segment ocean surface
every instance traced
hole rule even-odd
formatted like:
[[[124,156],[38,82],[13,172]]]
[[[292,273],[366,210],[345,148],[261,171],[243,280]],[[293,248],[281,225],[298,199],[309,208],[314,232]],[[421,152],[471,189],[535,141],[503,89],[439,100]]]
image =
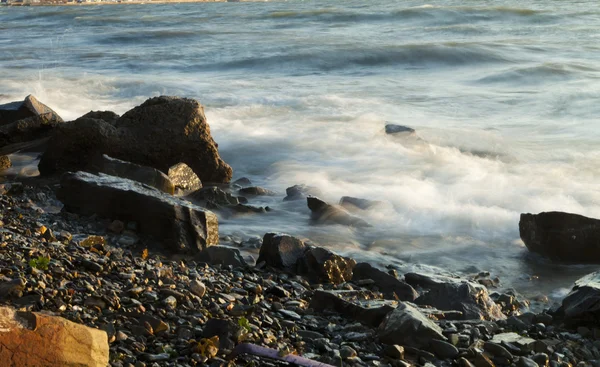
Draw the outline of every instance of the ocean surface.
[[[450,272],[465,275],[486,271],[500,278],[501,288],[513,287],[530,297],[547,294],[551,299],[561,298],[577,277],[597,269],[593,266],[557,266],[528,253],[518,235],[519,213],[561,210],[600,218],[600,10],[597,1],[456,1],[400,1],[384,0],[308,1],[293,0],[264,2],[118,5],[55,7],[0,7],[0,103],[21,99],[30,92],[69,120],[92,110],[112,110],[120,114],[155,95],[176,95],[196,98],[202,103],[223,158],[232,165],[235,179],[243,176],[282,195],[253,201],[275,209],[269,214],[221,220],[221,232],[242,240],[260,237],[267,231],[281,231],[310,239],[342,253],[383,265],[394,264],[402,271]],[[286,187],[302,183],[318,187],[327,201],[335,203],[344,195],[386,201],[390,206],[361,214],[374,227],[356,230],[338,226],[313,226],[305,202],[282,202]],[[384,133],[386,121],[416,128],[418,138],[392,137]]]

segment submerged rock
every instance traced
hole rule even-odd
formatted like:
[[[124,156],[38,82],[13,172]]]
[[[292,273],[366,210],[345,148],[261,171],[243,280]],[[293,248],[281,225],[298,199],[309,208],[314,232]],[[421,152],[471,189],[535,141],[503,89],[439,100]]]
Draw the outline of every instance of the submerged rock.
[[[274,196],[277,194],[276,193],[270,190],[261,187],[255,186],[251,186],[249,187],[245,187],[239,190],[239,194],[243,195],[256,196]]]
[[[109,362],[109,346],[106,332],[77,324],[62,318],[39,313],[23,312],[16,313],[12,309],[5,307],[0,307],[0,360],[3,366],[25,366],[48,367],[60,366],[69,367],[106,367]]]
[[[40,173],[44,175],[71,170],[85,170],[92,159],[102,154],[139,164],[154,167],[166,173],[172,165],[182,162],[187,164],[203,182],[227,182],[231,179],[232,169],[220,158],[202,107],[196,100],[183,98],[162,96],[149,99],[141,105],[127,112],[113,124],[100,119],[88,118],[80,118],[73,122],[63,124],[55,131],[39,164]]]
[[[103,154],[100,159],[98,159],[94,165],[95,171],[109,175],[128,179],[142,183],[155,188],[163,192],[170,194],[174,194],[174,186],[170,179],[162,172],[154,168],[140,165],[113,158]]]
[[[428,289],[428,292],[415,299],[416,304],[432,306],[441,310],[451,310],[460,311],[465,319],[481,319],[490,320],[505,319],[506,317],[501,311],[501,307],[494,302],[490,297],[485,286],[470,281],[439,276],[431,276],[414,273],[405,274],[406,282],[414,286],[419,286]]]
[[[406,345],[418,348],[428,347],[431,340],[446,340],[442,333],[442,329],[423,314],[416,308],[407,303],[401,303],[395,310],[388,314],[379,327],[378,331],[380,340],[386,344],[395,344]]]
[[[282,200],[286,201],[303,200],[308,196],[318,196],[322,195],[321,191],[318,188],[302,184],[300,185],[295,185],[286,189],[286,197]]]
[[[371,227],[368,223],[362,219],[352,215],[343,209],[339,207],[331,205],[316,197],[307,197],[307,204],[312,213],[311,218],[318,223],[327,224],[339,224],[354,227]]]
[[[570,293],[562,300],[562,308],[566,319],[571,322],[598,323],[600,320],[600,272],[595,272],[576,281]]]
[[[415,133],[415,129],[406,126],[394,124],[386,124],[385,126],[385,130],[386,134],[392,134],[390,135],[397,134],[404,134],[411,135]]]
[[[187,164],[183,163],[179,163],[169,168],[168,172],[168,176],[175,186],[175,187],[180,189],[184,191],[193,191],[198,190],[202,188],[202,182],[194,172]]]
[[[356,282],[370,279],[374,281],[374,285],[383,293],[386,298],[391,299],[398,299],[402,301],[408,301],[413,302],[419,295],[415,289],[410,285],[400,280],[395,277],[380,270],[367,263],[358,263],[353,270],[353,276],[352,280]]]
[[[358,198],[346,196],[343,196],[340,200],[340,206],[350,210],[354,210],[358,209],[363,210],[367,210],[372,209],[379,206],[383,206],[387,203],[381,201],[377,201]]]
[[[163,193],[155,189],[130,180],[102,174],[98,175],[82,172],[64,174],[61,179],[61,186],[57,195],[64,205],[64,210],[83,215],[89,215],[96,214],[103,217],[125,221],[135,221],[141,233],[150,235],[161,242],[164,248],[173,252],[184,251],[196,252],[210,246],[218,243],[218,223],[217,218],[212,212],[205,210],[186,201]]]
[[[537,214],[521,214],[519,228],[521,238],[529,250],[548,257],[553,260],[574,263],[600,263],[600,220],[579,215],[561,212],[544,212]]]

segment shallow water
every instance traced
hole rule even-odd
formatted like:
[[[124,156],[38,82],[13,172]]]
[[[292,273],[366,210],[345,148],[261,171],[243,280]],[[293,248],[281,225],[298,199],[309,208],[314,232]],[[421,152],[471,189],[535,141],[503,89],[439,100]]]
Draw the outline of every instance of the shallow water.
[[[559,297],[576,277],[596,269],[592,266],[554,266],[528,254],[518,235],[519,213],[562,210],[600,218],[600,193],[595,182],[600,168],[599,90],[600,50],[597,28],[600,12],[595,1],[479,1],[465,5],[464,1],[348,1],[289,1],[110,6],[0,8],[0,102],[18,100],[31,92],[69,120],[94,109],[123,112],[151,96],[163,94],[193,97],[202,102],[223,158],[233,166],[235,178],[244,176],[282,195],[256,201],[276,209],[271,214],[221,221],[222,232],[246,237],[263,235],[267,231],[284,231],[325,244],[341,252],[383,264],[395,263],[403,270],[446,271],[468,274],[485,269],[500,277],[503,287],[514,287],[530,296],[541,292]],[[388,201],[392,207],[363,214],[375,227],[358,231],[336,226],[310,226],[305,202],[282,203],[285,188],[299,182],[319,187],[331,203],[346,195]],[[385,136],[385,121],[411,126],[416,129],[421,141]]]

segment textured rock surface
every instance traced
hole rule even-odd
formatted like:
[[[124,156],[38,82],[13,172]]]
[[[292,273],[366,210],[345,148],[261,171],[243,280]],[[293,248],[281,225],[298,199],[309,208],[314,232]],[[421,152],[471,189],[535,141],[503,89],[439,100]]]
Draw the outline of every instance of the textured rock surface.
[[[85,117],[63,125],[55,131],[39,164],[40,174],[50,174],[57,172],[84,170],[92,159],[103,154],[127,161],[156,168],[166,173],[171,166],[181,162],[186,163],[198,176],[204,182],[228,182],[231,178],[232,170],[219,156],[216,144],[213,139],[202,107],[196,100],[165,96],[152,98],[121,116],[114,124],[101,119]]]
[[[353,274],[353,280],[357,281],[370,279],[374,281],[378,289],[383,293],[386,298],[393,299],[398,299],[402,301],[414,301],[419,295],[412,286],[374,267],[367,263],[359,263],[354,267]]]
[[[65,210],[84,215],[96,214],[102,217],[137,222],[140,232],[153,236],[162,243],[165,249],[175,252],[194,252],[218,243],[218,224],[217,217],[212,213],[181,199],[176,198],[131,180],[105,175],[96,175],[82,172],[64,174],[61,179],[61,186],[58,193],[58,198],[65,204]]]
[[[168,194],[174,194],[174,185],[166,174],[154,168],[140,165],[113,158],[103,154],[102,157],[95,163],[93,168],[99,172],[109,175],[128,179],[148,185]]]
[[[356,263],[353,259],[342,257],[322,247],[309,247],[304,253],[298,266],[297,273],[306,276],[316,282],[323,282],[337,284],[352,280],[353,270]]]
[[[381,324],[378,331],[380,340],[384,343],[406,345],[420,348],[428,346],[431,339],[443,340],[447,340],[442,334],[442,329],[431,320],[424,315],[416,308],[406,303],[401,303],[397,308],[388,315]]]
[[[192,191],[197,190],[202,188],[202,182],[194,172],[187,164],[183,163],[179,163],[169,168],[168,172],[168,176],[175,186],[175,187],[185,191]]]
[[[600,263],[600,220],[586,217],[580,215],[561,212],[543,212],[538,214],[521,214],[519,228],[521,238],[530,251],[538,253],[554,260],[573,263]]]
[[[303,257],[307,247],[303,241],[290,235],[278,233],[267,233],[264,236],[257,263],[265,261],[268,266],[292,272],[296,272],[296,263]]]
[[[572,290],[563,300],[562,307],[564,312],[565,318],[572,322],[591,322],[600,323],[600,272],[595,272],[584,277],[576,281]]]
[[[74,323],[62,318],[36,313],[23,312],[17,313],[6,307],[0,307],[0,364],[4,366],[25,367],[53,367],[57,366],[72,367],[104,367],[108,365],[109,359],[109,349],[106,332]]]
[[[464,319],[484,319],[488,320],[503,319],[507,317],[501,313],[501,308],[490,298],[485,286],[470,281],[439,276],[431,276],[414,273],[405,274],[406,281],[413,286],[419,286],[430,290],[418,298],[415,303],[422,305],[427,305],[432,306],[441,310],[453,310],[462,312]]]

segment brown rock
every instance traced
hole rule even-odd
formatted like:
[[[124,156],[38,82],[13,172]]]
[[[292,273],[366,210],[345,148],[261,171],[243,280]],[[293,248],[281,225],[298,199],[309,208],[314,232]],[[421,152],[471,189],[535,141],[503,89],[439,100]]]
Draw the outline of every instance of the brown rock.
[[[317,282],[321,282],[337,284],[352,280],[353,270],[356,263],[353,259],[340,256],[322,247],[311,247],[304,253],[302,261],[298,268],[298,273],[307,276]]]
[[[1,156],[0,157],[0,170],[3,170],[11,167],[12,165],[12,163],[9,157],[5,155]]]
[[[39,101],[32,95],[28,95],[22,102],[14,102],[2,105],[0,105],[0,125],[4,125],[28,118],[41,116],[47,121],[52,122],[63,122],[62,118],[50,108]]]
[[[26,367],[53,367],[57,366],[72,367],[104,367],[108,365],[109,359],[109,346],[106,332],[74,323],[62,318],[36,313],[23,312],[17,313],[3,306],[0,310],[0,362],[3,366]]]
[[[194,172],[187,164],[183,163],[179,163],[169,168],[168,172],[168,176],[171,181],[175,186],[175,187],[185,191],[193,191],[198,190],[202,188],[202,182]]]
[[[113,125],[101,119],[82,118],[70,123],[61,125],[48,143],[48,147],[39,164],[40,173],[44,175],[71,170],[85,170],[92,159],[103,154],[123,160],[156,168],[166,173],[175,164],[182,162],[187,164],[203,182],[229,182],[232,174],[231,167],[220,158],[202,107],[196,100],[183,98],[162,96],[149,99],[141,105],[129,111],[119,118]]]

